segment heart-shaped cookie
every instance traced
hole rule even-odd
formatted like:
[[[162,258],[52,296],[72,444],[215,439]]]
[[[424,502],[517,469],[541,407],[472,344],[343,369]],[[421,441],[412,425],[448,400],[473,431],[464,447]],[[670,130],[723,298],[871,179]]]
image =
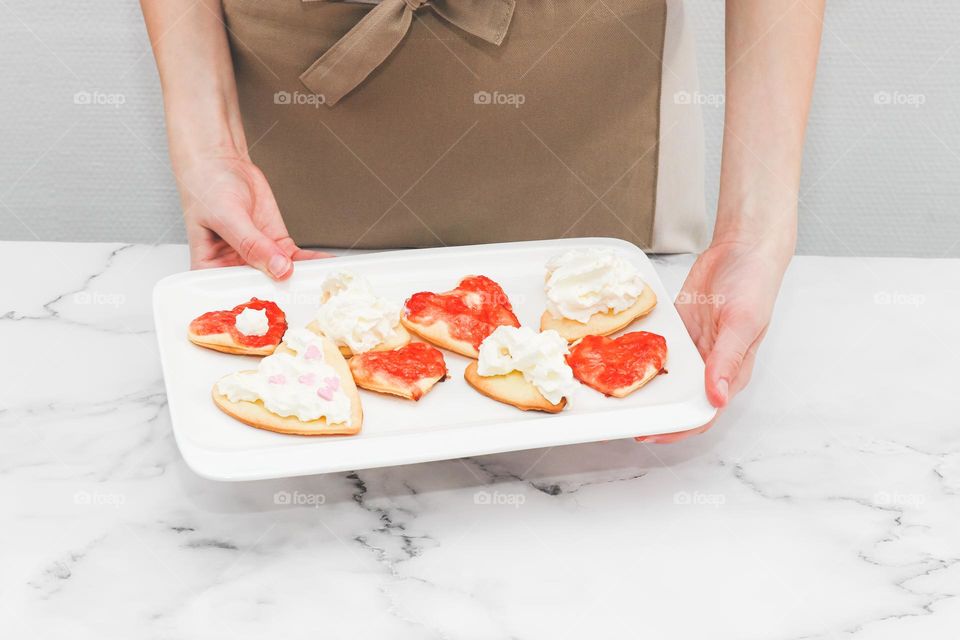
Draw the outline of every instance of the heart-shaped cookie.
[[[355,381],[359,387],[369,390],[398,396],[416,401],[422,397],[438,382],[446,378],[447,370],[443,355],[438,349],[426,343],[414,342],[398,349],[387,351],[370,351],[356,355],[348,362]]]
[[[360,397],[346,361],[333,341],[303,329],[292,329],[274,353],[260,360],[257,369],[241,371],[225,376],[215,383],[212,392],[213,401],[222,411],[245,424],[261,429],[293,435],[353,435],[361,431],[363,414]]]
[[[288,326],[284,313],[274,302],[252,298],[249,302],[238,305],[232,309],[208,312],[194,319],[188,327],[188,339],[199,346],[231,354],[270,356],[282,340]]]
[[[624,397],[637,390],[664,370],[667,357],[667,347],[665,339],[660,335],[642,331],[625,334],[615,339],[604,336],[587,336],[572,346],[566,360],[578,380],[608,396]]]
[[[401,317],[402,324],[423,339],[440,347],[471,358],[477,358],[480,343],[499,326],[520,326],[505,292],[497,283],[485,276],[468,276],[463,278],[455,289],[444,293],[422,292],[416,293],[406,301]]]
[[[563,410],[567,403],[567,395],[576,385],[571,369],[564,359],[568,352],[568,346],[565,339],[554,331],[539,333],[524,327],[500,326],[480,345],[478,361],[470,363],[464,373],[466,381],[479,392],[495,400],[525,410],[535,410],[555,413]]]
[[[578,340],[587,336],[606,336],[625,328],[634,321],[649,314],[657,304],[657,296],[647,284],[643,291],[632,306],[619,312],[609,311],[605,313],[597,313],[591,316],[588,322],[583,323],[567,318],[556,318],[548,311],[544,311],[541,318],[541,332],[550,329],[555,330],[571,342]]]
[[[466,369],[464,375],[465,379],[471,386],[484,395],[499,402],[511,405],[524,411],[541,411],[549,413],[558,413],[565,408],[567,401],[565,397],[556,403],[552,403],[532,384],[526,380],[521,372],[514,371],[507,374],[489,377],[478,375],[478,362],[471,362]]]

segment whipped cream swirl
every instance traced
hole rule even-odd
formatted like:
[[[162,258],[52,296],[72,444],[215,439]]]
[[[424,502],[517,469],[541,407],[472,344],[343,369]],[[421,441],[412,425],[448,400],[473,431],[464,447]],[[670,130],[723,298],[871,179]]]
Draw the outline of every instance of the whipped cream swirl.
[[[584,249],[572,249],[551,259],[546,265],[547,271],[545,290],[547,301],[547,309],[554,318],[565,318],[586,324],[593,314],[622,311],[632,306],[643,292],[645,285],[636,267],[614,251],[607,249],[588,248]]]
[[[479,348],[478,371],[479,375],[488,377],[508,374],[518,370],[528,382],[537,388],[550,403],[556,404],[576,387],[571,369],[564,359],[568,349],[567,341],[554,330],[549,330],[539,333],[525,327],[500,326],[481,343]]]
[[[235,324],[237,331],[246,336],[263,336],[267,334],[269,330],[269,320],[265,309],[254,309],[247,307],[236,316],[235,320]]]
[[[337,371],[324,360],[323,338],[303,329],[291,329],[287,333],[283,344],[295,353],[289,353],[281,348],[273,354],[261,359],[257,370],[236,372],[225,377],[217,383],[217,391],[233,402],[244,401],[253,402],[260,401],[267,410],[280,416],[295,416],[300,420],[306,422],[324,418],[331,424],[350,424],[352,419],[351,401],[343,389]]]
[[[354,353],[361,353],[370,350],[395,336],[399,326],[400,306],[375,295],[369,282],[360,275],[347,271],[340,271],[328,277],[322,285],[324,300],[314,319],[318,328],[338,345],[345,345]]]

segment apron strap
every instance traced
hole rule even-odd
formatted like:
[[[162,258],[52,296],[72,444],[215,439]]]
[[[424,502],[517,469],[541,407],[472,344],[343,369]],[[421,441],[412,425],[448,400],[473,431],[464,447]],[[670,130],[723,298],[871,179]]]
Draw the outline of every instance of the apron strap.
[[[300,76],[300,80],[314,93],[323,95],[325,104],[332,106],[356,87],[394,51],[409,30],[415,12],[424,7],[428,7],[454,26],[487,42],[499,46],[505,38],[517,0],[383,0],[372,9],[348,32],[322,55]],[[319,0],[302,0],[309,3]]]

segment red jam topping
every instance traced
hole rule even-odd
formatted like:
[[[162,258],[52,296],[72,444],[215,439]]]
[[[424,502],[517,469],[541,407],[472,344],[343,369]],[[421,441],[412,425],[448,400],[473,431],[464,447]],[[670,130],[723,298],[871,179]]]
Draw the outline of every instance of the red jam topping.
[[[273,302],[252,298],[249,302],[239,305],[228,311],[212,311],[199,316],[190,323],[190,332],[199,335],[207,335],[225,333],[230,334],[234,342],[247,347],[256,348],[279,344],[287,328],[287,324],[284,312]],[[238,331],[236,327],[236,317],[247,308],[255,310],[265,310],[269,328],[264,336],[246,335]]]
[[[578,380],[608,395],[614,390],[628,387],[649,375],[652,370],[660,371],[666,362],[667,350],[666,341],[662,336],[647,332],[639,331],[625,334],[614,340],[605,336],[587,336],[571,349],[566,359]]]
[[[440,294],[429,292],[416,293],[405,302],[405,317],[415,322],[428,325],[440,321],[446,322],[453,337],[471,344],[476,347],[500,325],[520,326],[505,292],[496,282],[484,276],[469,276],[464,278],[454,290]]]
[[[410,385],[426,378],[436,378],[445,376],[447,371],[442,353],[433,346],[420,342],[412,342],[400,349],[389,351],[372,351],[359,354],[353,357],[351,364],[373,374],[382,374]]]

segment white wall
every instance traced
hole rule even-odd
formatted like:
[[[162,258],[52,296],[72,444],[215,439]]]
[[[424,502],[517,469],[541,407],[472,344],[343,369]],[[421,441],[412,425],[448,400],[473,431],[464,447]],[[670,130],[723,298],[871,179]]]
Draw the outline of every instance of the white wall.
[[[132,0],[64,1],[0,0],[0,239],[95,240],[150,242],[183,242],[177,198],[167,163],[158,83],[137,3]],[[960,4],[949,0],[833,0],[829,5],[802,189],[800,252],[826,254],[960,256],[960,14]],[[698,30],[703,92],[722,92],[723,1],[688,0],[688,10]],[[715,205],[723,110],[706,106],[708,205]],[[77,92],[97,92],[123,105],[74,104]],[[877,104],[886,98],[923,104]]]

